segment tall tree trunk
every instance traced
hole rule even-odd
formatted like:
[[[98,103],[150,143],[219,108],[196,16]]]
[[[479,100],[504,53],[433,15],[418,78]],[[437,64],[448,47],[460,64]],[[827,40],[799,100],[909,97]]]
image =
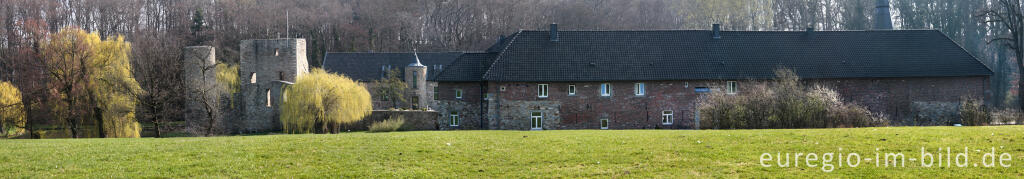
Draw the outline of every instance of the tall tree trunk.
[[[96,123],[96,127],[98,131],[99,137],[100,138],[106,138],[106,134],[104,126],[104,122],[102,114],[103,110],[101,108],[97,107],[93,107],[93,112],[94,114],[92,115]],[[95,102],[94,105],[96,105]]]
[[[154,122],[155,138],[161,138],[160,123],[161,122]]]
[[[1018,107],[1022,110],[1020,111],[1024,111],[1024,59],[1021,58],[1024,57],[1024,49],[1014,49],[1015,51],[1017,65],[1018,71],[1018,91],[1017,89],[1018,95]],[[1021,44],[1019,39],[1017,44]]]

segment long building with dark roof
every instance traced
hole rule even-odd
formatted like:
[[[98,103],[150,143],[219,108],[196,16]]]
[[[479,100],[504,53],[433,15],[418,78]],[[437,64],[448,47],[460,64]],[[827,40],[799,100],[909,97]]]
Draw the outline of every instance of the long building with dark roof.
[[[438,129],[503,129],[526,130],[561,129],[699,129],[701,116],[698,110],[699,101],[712,93],[739,94],[764,81],[775,78],[774,71],[781,68],[791,69],[807,82],[823,85],[835,90],[847,101],[866,106],[870,111],[887,116],[893,125],[947,125],[943,122],[958,119],[957,110],[962,97],[983,99],[989,95],[989,78],[993,73],[989,68],[938,30],[892,30],[891,22],[884,17],[875,19],[875,30],[857,31],[816,31],[810,28],[802,31],[724,31],[716,24],[709,30],[558,30],[558,25],[552,24],[549,30],[522,30],[500,38],[497,43],[483,51],[443,55],[442,60],[425,60],[421,65],[415,56],[383,53],[328,54],[323,64],[328,71],[345,74],[362,81],[382,78],[383,70],[407,64],[406,71],[433,66],[422,75],[424,83],[409,81],[409,72],[405,73],[406,82],[429,85],[413,87],[420,95],[419,106],[428,106],[439,113]],[[889,8],[887,2],[879,1],[878,8]],[[887,17],[887,9],[881,9],[878,14]]]
[[[980,61],[939,31],[931,30],[807,31],[720,31],[717,25],[711,30],[594,31],[585,30],[561,31],[553,23],[550,30],[522,30],[511,35],[484,52],[463,54],[432,80],[438,82],[432,107],[441,113],[441,129],[637,129],[641,128],[690,129],[699,128],[698,101],[710,93],[741,93],[753,83],[774,78],[774,70],[781,68],[793,69],[802,79],[834,88],[847,100],[867,106],[869,110],[886,115],[897,125],[945,125],[941,123],[919,121],[944,121],[933,119],[954,118],[961,97],[984,98],[988,92],[987,88],[992,71]]]

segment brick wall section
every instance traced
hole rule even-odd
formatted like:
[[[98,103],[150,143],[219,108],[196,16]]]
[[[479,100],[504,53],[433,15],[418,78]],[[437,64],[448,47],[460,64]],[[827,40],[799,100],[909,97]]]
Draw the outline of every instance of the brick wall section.
[[[531,112],[543,112],[543,129],[600,129],[600,119],[608,118],[610,129],[692,129],[698,127],[696,116],[697,101],[707,94],[694,92],[696,87],[709,87],[713,93],[725,92],[726,80],[701,80],[697,81],[645,81],[645,96],[634,95],[634,82],[609,82],[612,86],[612,96],[600,96],[600,82],[489,82],[486,91],[496,98],[479,103],[487,93],[479,93],[480,87],[478,83],[439,83],[440,99],[434,103],[438,111],[445,117],[448,111],[459,111],[463,122],[457,127],[447,127],[447,118],[438,119],[442,129],[479,129],[480,119],[487,123],[482,129],[499,129],[530,130]],[[810,84],[820,84],[830,87],[840,93],[846,101],[851,101],[865,106],[870,110],[888,115],[894,125],[947,125],[944,121],[955,120],[960,96],[971,96],[980,99],[988,93],[988,77],[937,77],[933,78],[897,78],[827,79],[805,80]],[[737,80],[739,94],[763,81]],[[672,110],[674,122],[667,126],[661,123],[662,111]],[[537,84],[548,84],[548,98],[538,97]],[[455,100],[453,89],[463,89],[463,99]],[[569,96],[567,88],[571,84],[576,86],[576,94]],[[482,117],[479,110],[481,106],[487,108]]]
[[[530,129],[530,119],[533,112],[543,112],[544,117],[543,124],[543,129],[600,129],[600,120],[605,118],[609,120],[609,129],[689,129],[694,127],[694,117],[695,101],[705,94],[694,92],[694,87],[708,87],[715,91],[719,91],[723,89],[725,81],[644,81],[645,94],[640,96],[634,94],[634,88],[635,82],[608,82],[612,87],[612,94],[608,96],[600,96],[600,86],[602,82],[558,83],[494,83],[496,90],[491,91],[499,94],[501,98],[499,128],[525,130]],[[537,84],[548,84],[548,98],[538,97]],[[673,119],[672,124],[663,124],[661,120],[663,111],[672,111]],[[575,85],[576,95],[568,95],[568,85]],[[501,86],[505,86],[505,91],[500,90]]]
[[[850,101],[863,105],[872,111],[888,115],[893,125],[948,125],[945,121],[955,120],[960,98],[967,96],[982,99],[990,93],[988,88],[989,82],[987,77],[944,77],[942,78],[901,78],[879,79],[833,79],[809,80],[808,82],[822,84],[832,88],[841,94],[845,101]]]
[[[363,131],[368,130],[368,127],[375,122],[382,121],[394,116],[402,116],[405,122],[402,127],[402,130],[438,130],[438,113],[435,111],[399,111],[375,110],[370,115],[357,122],[349,124],[342,125],[342,130],[347,131],[347,130],[356,131]]]

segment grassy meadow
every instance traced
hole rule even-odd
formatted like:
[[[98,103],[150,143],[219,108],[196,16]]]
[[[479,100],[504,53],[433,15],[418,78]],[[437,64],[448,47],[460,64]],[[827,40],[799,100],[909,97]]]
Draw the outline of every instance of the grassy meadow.
[[[989,126],[985,127],[898,127],[831,129],[737,130],[575,130],[529,131],[429,131],[374,133],[360,132],[329,134],[165,138],[0,140],[0,178],[126,178],[153,177],[250,178],[399,177],[403,178],[466,177],[658,177],[726,177],[907,177],[933,176],[948,177],[1024,177],[1024,126]],[[771,161],[772,167],[761,167],[762,153],[801,153],[856,152],[864,159],[874,157],[876,150],[881,153],[903,152],[907,158],[919,158],[922,146],[937,156],[939,147],[952,147],[954,155],[968,146],[970,163],[980,163],[984,152],[995,146],[997,153],[1011,154],[1010,167],[922,167],[920,162],[906,161],[906,167],[876,167],[873,161],[861,161],[858,167],[840,166],[837,161],[831,161],[835,168],[830,172],[823,172],[821,158],[813,168],[801,162],[798,166],[780,167]]]

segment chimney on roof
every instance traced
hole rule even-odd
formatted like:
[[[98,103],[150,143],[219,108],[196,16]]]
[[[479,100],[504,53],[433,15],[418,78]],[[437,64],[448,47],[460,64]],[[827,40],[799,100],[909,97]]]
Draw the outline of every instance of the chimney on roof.
[[[712,31],[713,39],[721,39],[720,30],[720,24],[713,24]]]
[[[873,30],[893,30],[890,12],[889,0],[876,0],[876,10],[874,18],[874,23]]]
[[[551,25],[550,23],[550,41],[555,42],[559,41],[558,40],[558,28],[556,23],[552,23]]]

